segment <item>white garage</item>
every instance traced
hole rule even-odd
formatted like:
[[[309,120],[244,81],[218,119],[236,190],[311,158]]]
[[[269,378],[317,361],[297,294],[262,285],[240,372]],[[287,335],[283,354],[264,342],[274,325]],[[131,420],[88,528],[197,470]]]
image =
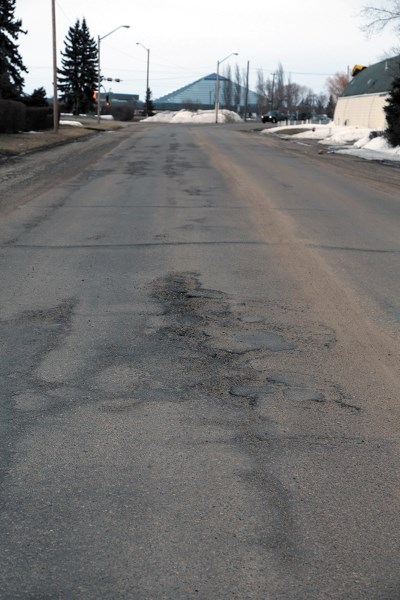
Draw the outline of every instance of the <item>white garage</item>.
[[[386,121],[384,107],[394,78],[400,76],[400,55],[366,67],[358,67],[353,68],[354,76],[346,87],[342,96],[338,100],[334,115],[334,124],[340,126],[355,126],[373,129],[386,129]]]

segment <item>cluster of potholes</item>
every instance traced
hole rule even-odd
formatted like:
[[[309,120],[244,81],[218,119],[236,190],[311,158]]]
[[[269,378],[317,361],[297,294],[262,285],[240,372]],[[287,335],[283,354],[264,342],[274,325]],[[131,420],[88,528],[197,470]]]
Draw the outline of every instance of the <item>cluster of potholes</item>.
[[[161,334],[184,344],[196,358],[193,365],[199,379],[197,387],[230,403],[235,402],[252,410],[260,411],[266,402],[274,401],[292,403],[309,410],[340,411],[357,414],[361,408],[351,403],[339,385],[328,381],[319,381],[316,377],[294,371],[276,371],[269,367],[273,357],[291,354],[295,357],[304,341],[296,339],[296,333],[275,324],[267,323],[263,317],[249,316],[248,305],[234,307],[225,293],[218,290],[202,288],[199,273],[173,273],[153,283],[153,297],[163,304],[167,323]],[[332,334],[318,341],[326,349],[336,342]]]
[[[266,321],[264,305],[257,316],[257,302],[235,305],[225,292],[202,287],[199,273],[184,272],[169,274],[153,282],[150,290],[153,300],[162,307],[162,321],[152,335],[145,334],[133,356],[129,341],[114,348],[104,348],[104,356],[100,353],[93,362],[83,366],[82,381],[83,388],[63,386],[58,382],[43,381],[34,373],[41,360],[50,351],[57,348],[70,329],[76,302],[70,299],[47,311],[26,311],[17,319],[3,325],[5,338],[15,341],[10,349],[14,362],[15,377],[5,379],[11,396],[19,407],[29,410],[51,411],[72,405],[75,400],[96,397],[102,410],[129,410],[140,403],[159,398],[161,393],[172,401],[179,401],[195,392],[251,411],[262,417],[267,417],[269,405],[291,406],[324,414],[344,411],[348,414],[359,414],[360,408],[351,402],[339,385],[317,375],[301,372],[301,367],[296,369],[297,359],[307,346],[313,345],[328,353],[336,341],[333,333],[329,331],[306,333],[288,326]],[[166,382],[164,370],[160,375],[158,367],[159,363],[170,364],[171,378]],[[107,376],[114,371],[120,375],[121,381],[107,380]],[[60,405],[60,392],[66,401]]]

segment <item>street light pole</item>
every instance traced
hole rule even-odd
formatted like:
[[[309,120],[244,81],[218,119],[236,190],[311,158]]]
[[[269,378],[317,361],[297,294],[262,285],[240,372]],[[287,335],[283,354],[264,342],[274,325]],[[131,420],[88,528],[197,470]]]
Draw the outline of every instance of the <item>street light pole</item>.
[[[121,28],[130,28],[130,25],[120,25],[102,37],[98,36],[97,42],[98,48],[98,69],[97,104],[97,123],[100,123],[101,105],[101,71],[100,48],[100,42],[107,37],[116,31]]]
[[[217,73],[216,82],[215,103],[215,123],[218,124],[219,99],[220,90],[219,81],[219,65],[232,56],[235,55],[237,56],[239,54],[236,52],[230,54],[221,60],[217,62]]]
[[[149,92],[149,71],[150,53],[150,49],[146,47],[141,43],[137,41],[136,45],[139,45],[146,50],[147,54],[147,66],[146,85],[145,104],[145,108],[146,116],[148,116],[147,96]]]

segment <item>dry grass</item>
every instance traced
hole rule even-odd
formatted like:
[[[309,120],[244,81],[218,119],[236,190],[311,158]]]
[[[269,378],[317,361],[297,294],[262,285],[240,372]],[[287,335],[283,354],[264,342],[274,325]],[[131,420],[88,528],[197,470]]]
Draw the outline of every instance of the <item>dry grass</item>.
[[[108,120],[103,120],[98,124],[96,118],[75,118],[82,126],[60,125],[56,133],[52,130],[41,132],[25,132],[14,134],[0,134],[0,157],[9,156],[14,156],[38,149],[72,141],[79,138],[92,135],[100,131],[114,130],[131,124],[131,122],[123,122]]]

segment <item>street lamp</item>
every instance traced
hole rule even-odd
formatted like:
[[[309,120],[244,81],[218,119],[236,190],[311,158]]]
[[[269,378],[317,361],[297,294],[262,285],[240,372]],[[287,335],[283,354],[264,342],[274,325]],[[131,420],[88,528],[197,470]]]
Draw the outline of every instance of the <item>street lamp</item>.
[[[149,69],[150,53],[150,49],[145,47],[142,43],[138,42],[137,41],[136,45],[139,45],[146,50],[147,54],[147,69],[146,84],[145,105],[145,111],[147,117],[148,115],[148,107],[147,102],[149,91]]]
[[[217,74],[216,83],[215,104],[215,121],[217,125],[218,123],[219,100],[219,68],[220,64],[235,54],[237,57],[238,53],[236,52],[230,54],[221,60],[217,62]]]
[[[100,56],[100,42],[107,37],[116,31],[121,28],[130,28],[130,25],[120,25],[102,37],[98,36],[98,79],[97,102],[97,122],[100,123],[101,101],[101,77]]]

